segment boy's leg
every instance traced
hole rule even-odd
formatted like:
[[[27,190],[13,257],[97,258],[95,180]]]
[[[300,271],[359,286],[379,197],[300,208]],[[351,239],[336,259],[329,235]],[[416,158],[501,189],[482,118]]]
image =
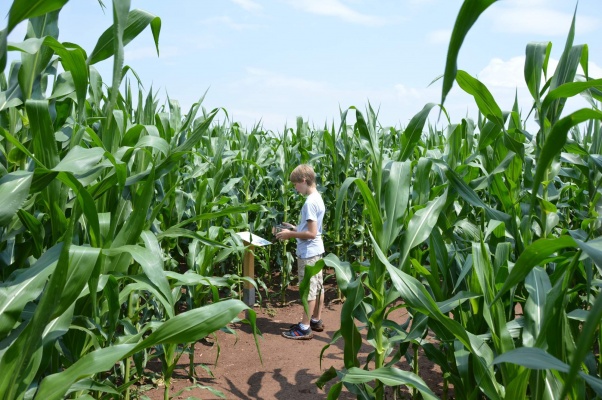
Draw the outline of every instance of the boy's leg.
[[[317,299],[312,300],[308,300],[308,308],[312,313],[311,318],[315,320],[321,320],[321,315],[322,309],[324,302],[323,289],[318,295]],[[302,324],[306,325],[310,325],[310,317],[307,313],[303,313]]]
[[[323,289],[319,292],[317,300],[313,303],[315,303],[312,309],[311,305],[310,307],[313,311],[312,318],[316,320],[320,320],[321,318],[321,314],[324,303],[324,291]]]
[[[298,277],[299,285],[300,285],[304,278],[305,272],[305,267],[307,264],[304,259],[299,258],[297,259],[298,273]],[[305,325],[309,325],[309,315],[308,317],[304,311],[303,313],[301,323]],[[309,311],[313,309],[312,301],[308,299],[308,305]]]
[[[311,315],[311,320],[308,316],[304,316],[304,322],[306,317],[309,325],[312,319],[315,322],[321,320],[321,314],[324,302],[323,276],[323,272],[321,270],[318,274],[313,277],[312,287],[313,291],[312,292],[316,297],[310,301],[308,299],[308,308],[312,314]],[[302,323],[306,324],[306,322]]]
[[[301,340],[308,340],[313,338],[313,334],[310,325],[309,317],[304,314],[301,323],[292,325],[288,331],[282,332],[282,336],[288,339]],[[302,282],[304,276],[306,261],[308,260],[298,259],[299,281]],[[312,303],[312,305],[310,305],[310,309],[314,308]],[[311,294],[307,297],[311,298]],[[305,327],[301,325],[306,325]]]
[[[321,313],[324,300],[323,289],[323,273],[321,270],[319,273],[311,277],[308,298],[308,310],[312,313],[311,316],[315,319],[321,319]],[[305,266],[314,265],[322,256],[317,256],[307,260],[298,259],[298,273],[300,283],[303,279],[305,274]],[[310,315],[303,313],[301,323],[304,325],[310,325]]]
[[[319,293],[316,299],[312,300],[308,300],[308,308],[312,313],[311,318],[315,320],[321,320],[321,315],[322,309],[324,302],[324,293],[322,289]],[[310,318],[307,314],[303,313],[302,323],[305,325],[310,325]]]
[[[301,323],[305,325],[310,325],[310,317],[304,311]],[[308,308],[309,310],[313,310],[315,308],[316,300],[308,300]]]

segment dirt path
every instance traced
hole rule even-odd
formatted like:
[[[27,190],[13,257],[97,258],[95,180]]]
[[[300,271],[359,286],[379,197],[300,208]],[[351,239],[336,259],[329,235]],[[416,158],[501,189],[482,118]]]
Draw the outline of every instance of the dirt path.
[[[259,343],[263,364],[260,360],[250,327],[241,323],[230,325],[236,335],[218,332],[215,337],[195,344],[195,356],[196,384],[188,378],[189,360],[187,354],[183,355],[174,374],[170,391],[171,398],[182,399],[194,398],[203,399],[216,399],[220,397],[198,386],[209,386],[222,392],[227,399],[276,399],[280,400],[297,399],[311,400],[325,399],[334,381],[329,382],[323,392],[314,383],[331,366],[340,371],[343,366],[343,343],[342,339],[324,351],[320,366],[320,354],[340,326],[340,312],[342,304],[336,300],[336,288],[327,282],[323,318],[326,329],[322,332],[315,332],[312,340],[297,341],[284,338],[280,334],[301,319],[302,308],[296,287],[292,287],[287,296],[289,303],[283,306],[256,307],[257,325],[262,334]],[[440,395],[441,372],[423,357],[426,364],[421,367],[421,376],[436,394]],[[163,399],[164,389],[160,382],[155,382],[155,388],[146,391],[149,385],[140,387],[140,395],[155,400]],[[152,370],[160,371],[160,361],[153,360],[148,364]],[[355,399],[355,396],[343,389],[339,399]],[[364,357],[371,348],[365,344],[361,350]],[[409,370],[406,362],[401,368]]]

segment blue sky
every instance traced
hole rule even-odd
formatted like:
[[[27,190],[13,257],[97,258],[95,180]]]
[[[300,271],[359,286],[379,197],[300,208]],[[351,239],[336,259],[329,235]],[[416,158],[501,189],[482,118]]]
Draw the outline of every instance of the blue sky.
[[[168,97],[178,100],[185,113],[208,89],[203,105],[207,109],[225,107],[231,119],[249,128],[261,120],[264,129],[281,133],[285,126],[294,127],[298,115],[315,127],[339,123],[339,110],[354,106],[363,111],[368,103],[378,110],[380,124],[402,127],[428,102],[440,103],[441,83],[428,84],[443,73],[449,37],[462,0],[132,0],[132,8],[139,8],[161,17],[160,58],[156,54],[150,30],[145,31],[126,47],[126,63],[137,72],[147,90],[157,91],[162,104]],[[522,74],[525,48],[528,42],[552,42],[552,67],[561,54],[577,2],[568,0],[503,0],[495,3],[483,14],[469,33],[460,53],[458,67],[485,82],[503,110],[511,109],[516,92],[525,115],[531,105]],[[77,43],[90,53],[99,36],[112,22],[110,0],[103,0],[107,7],[104,12],[96,0],[71,0],[61,12],[59,41]],[[578,3],[575,44],[589,44],[590,76],[602,78],[602,0],[582,0]],[[475,102],[455,86],[445,104],[453,123],[466,116],[476,118]],[[97,66],[105,81],[111,80],[111,60]],[[9,36],[9,41],[21,41],[26,25],[21,25]],[[6,16],[9,0],[0,3],[0,14]],[[586,105],[577,99],[568,105],[574,108]],[[227,118],[222,111],[218,118]]]

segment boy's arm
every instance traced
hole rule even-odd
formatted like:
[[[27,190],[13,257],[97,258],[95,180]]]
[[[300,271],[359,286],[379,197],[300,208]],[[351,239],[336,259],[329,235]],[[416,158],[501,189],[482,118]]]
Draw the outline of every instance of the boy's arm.
[[[318,230],[318,226],[317,221],[311,220],[307,220],[307,224],[308,230],[298,232],[296,231],[282,230],[284,231],[279,232],[275,235],[278,240],[284,240],[292,238],[302,239],[309,240],[314,239],[317,235]]]
[[[296,226],[287,222],[283,222],[282,225],[283,225],[289,228],[289,229],[293,229],[296,230]]]

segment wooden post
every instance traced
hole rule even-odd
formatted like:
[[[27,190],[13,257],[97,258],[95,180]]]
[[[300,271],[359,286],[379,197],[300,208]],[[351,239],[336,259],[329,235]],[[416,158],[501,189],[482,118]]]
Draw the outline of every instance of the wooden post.
[[[244,254],[243,261],[243,276],[248,277],[251,279],[254,279],[254,245],[244,240],[243,241],[246,247]],[[253,307],[255,303],[255,287],[249,282],[245,281],[243,289],[243,302],[250,307]]]
[[[243,258],[243,276],[254,280],[254,250],[256,246],[262,247],[271,244],[270,242],[250,232],[241,232],[236,235],[241,238],[245,247]],[[251,308],[255,305],[255,287],[252,283],[244,282],[243,291],[243,302]],[[250,309],[247,309],[246,314],[247,318],[249,318],[249,313]]]

